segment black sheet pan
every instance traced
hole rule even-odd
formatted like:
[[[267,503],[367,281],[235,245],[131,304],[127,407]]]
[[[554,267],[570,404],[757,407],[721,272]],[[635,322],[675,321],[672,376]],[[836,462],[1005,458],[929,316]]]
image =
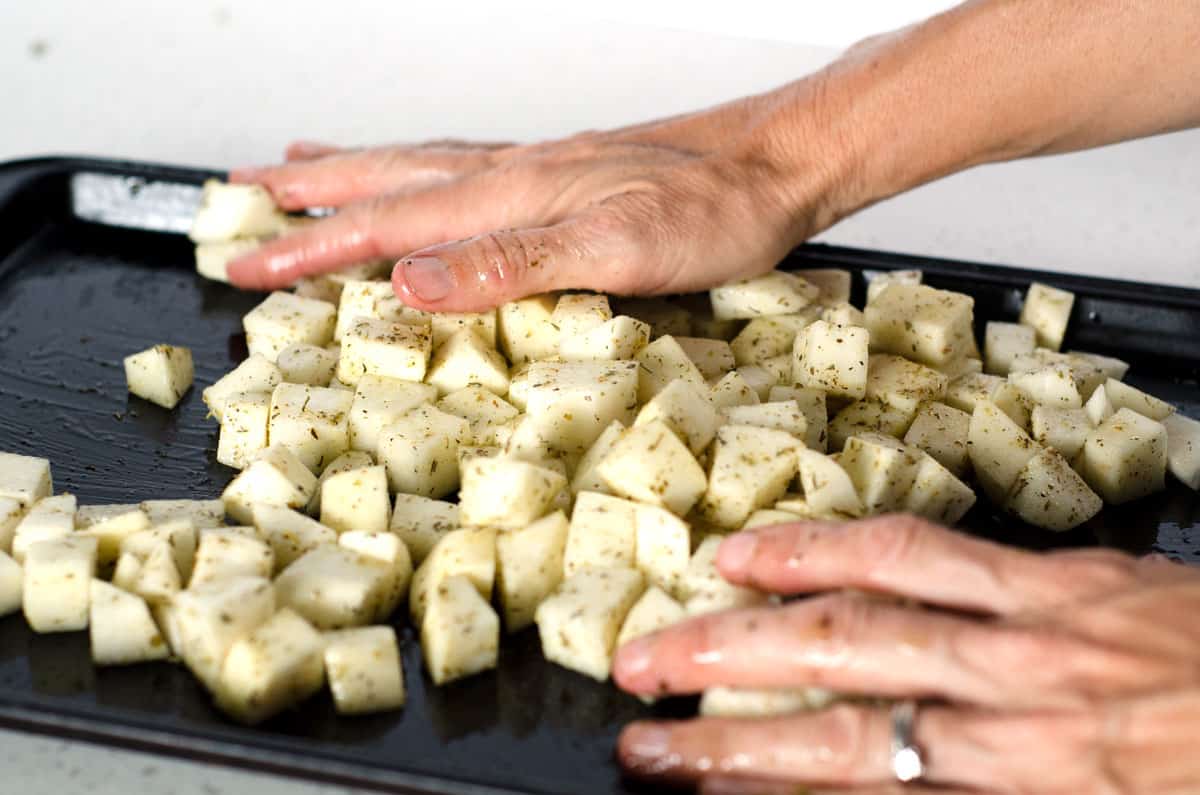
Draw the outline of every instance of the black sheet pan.
[[[190,244],[182,237],[102,227],[73,218],[67,189],[69,177],[80,170],[198,183],[206,172],[137,163],[58,158],[0,165],[0,449],[50,457],[57,489],[75,492],[83,504],[218,495],[232,473],[215,462],[216,426],[206,420],[199,391],[246,355],[239,318],[261,299],[196,277]],[[504,641],[499,670],[444,688],[433,688],[424,675],[412,630],[400,627],[410,704],[400,714],[340,719],[325,694],[255,730],[225,722],[189,674],[166,663],[105,670],[90,666],[86,633],[36,636],[17,615],[0,620],[0,725],[298,776],[401,792],[460,793],[634,793],[642,790],[621,778],[612,760],[613,741],[622,724],[642,716],[685,716],[695,702],[675,699],[650,708],[616,690],[542,661],[534,630]],[[1027,282],[1035,278],[1074,290],[1079,296],[1068,345],[1133,360],[1130,381],[1179,404],[1190,415],[1200,414],[1200,292],[820,246],[807,246],[790,257],[788,267],[846,267],[855,272],[860,299],[865,271],[921,267],[933,285],[976,295],[978,321],[1015,318]],[[1155,550],[1200,563],[1200,499],[1174,482],[1167,492],[1116,510],[1108,508],[1096,521],[1072,533],[1052,536],[978,508],[963,523],[974,532],[1032,547],[1102,543],[1140,553]],[[195,352],[197,385],[173,413],[126,395],[121,357],[160,341],[188,345]]]

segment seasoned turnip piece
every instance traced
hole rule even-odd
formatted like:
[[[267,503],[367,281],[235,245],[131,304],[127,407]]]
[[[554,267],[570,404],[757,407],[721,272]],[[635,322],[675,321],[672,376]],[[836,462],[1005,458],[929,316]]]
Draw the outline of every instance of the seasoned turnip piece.
[[[395,630],[389,626],[373,626],[329,632],[324,635],[324,667],[337,712],[344,715],[358,715],[399,709],[404,706],[406,699],[403,670]]]
[[[161,344],[124,358],[124,366],[128,390],[135,395],[165,408],[172,409],[181,401],[183,396],[192,385],[194,378],[194,367],[190,348]]]
[[[1020,322],[1033,328],[1036,332],[1039,345],[1056,351],[1060,349],[1069,321],[1075,298],[1073,293],[1036,282],[1029,287],[1020,317]]]
[[[441,685],[496,667],[499,649],[499,618],[491,606],[476,590],[469,579],[463,576],[453,576],[441,581],[429,594],[427,609],[421,624],[421,645],[426,667],[435,684]]]
[[[540,604],[535,614],[544,656],[550,661],[601,681],[608,679],[619,630],[630,610],[644,591],[645,585],[642,575],[632,568],[584,568],[564,581],[554,594]]]

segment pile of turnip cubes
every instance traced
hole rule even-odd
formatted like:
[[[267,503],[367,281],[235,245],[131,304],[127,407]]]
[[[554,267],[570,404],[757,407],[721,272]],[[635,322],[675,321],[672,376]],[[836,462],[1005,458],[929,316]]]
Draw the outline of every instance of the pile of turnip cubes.
[[[171,658],[189,667],[232,718],[255,724],[329,685],[339,711],[357,713],[399,707],[406,695],[393,622],[406,611],[419,633],[425,671],[438,686],[497,666],[501,635],[536,626],[546,659],[601,681],[608,678],[614,650],[624,641],[710,611],[772,603],[767,595],[724,582],[714,564],[721,538],[740,529],[796,520],[842,520],[905,511],[953,526],[976,503],[975,485],[996,505],[1031,524],[1057,532],[1079,526],[1103,508],[1161,491],[1168,470],[1191,488],[1200,487],[1200,424],[1122,381],[1128,365],[1101,355],[1059,352],[1074,296],[1046,285],[1031,285],[1019,324],[988,323],[980,354],[970,296],[924,286],[919,272],[883,273],[872,280],[865,308],[851,306],[848,271],[774,272],[693,297],[629,300],[582,292],[535,296],[480,314],[429,314],[408,308],[394,296],[385,267],[366,265],[273,293],[243,319],[250,357],[202,392],[220,431],[216,458],[239,472],[219,499],[78,507],[70,494],[53,495],[47,460],[0,455],[0,614],[21,610],[38,633],[88,629],[97,665]],[[263,190],[210,184],[194,235],[206,275],[220,278],[228,258],[289,226]],[[701,708],[710,714],[758,714],[812,708],[830,697],[816,690],[707,692]],[[164,395],[178,397],[180,380],[160,354]]]

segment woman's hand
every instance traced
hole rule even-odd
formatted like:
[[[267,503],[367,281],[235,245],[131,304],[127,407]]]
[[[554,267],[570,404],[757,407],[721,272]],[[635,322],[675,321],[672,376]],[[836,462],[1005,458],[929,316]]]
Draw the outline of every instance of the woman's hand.
[[[766,122],[782,99],[773,95],[744,100],[701,113],[607,133],[589,133],[559,141],[527,146],[446,142],[346,152],[311,144],[292,145],[284,166],[233,171],[233,181],[254,181],[267,187],[285,210],[327,205],[343,209],[336,215],[269,244],[230,266],[231,281],[243,287],[276,288],[307,276],[366,260],[404,257],[392,276],[397,291],[407,303],[426,310],[472,311],[533,293],[566,288],[588,288],[621,294],[686,292],[770,270],[796,243],[833,222],[837,160],[799,145],[802,125],[781,136]],[[789,103],[809,87],[789,87]]]
[[[1057,795],[1196,792],[1200,785],[1200,757],[1193,745],[1200,728],[1200,573],[1157,556],[1141,559],[1102,549],[1034,554],[984,542],[903,515],[843,524],[801,523],[733,535],[719,550],[718,566],[730,581],[784,594],[831,592],[773,608],[750,609],[706,616],[629,644],[618,651],[613,671],[618,685],[645,695],[690,694],[717,685],[762,688],[816,686],[852,695],[924,700],[914,728],[927,765],[922,784],[958,792]],[[831,792],[892,793],[923,791],[895,784],[891,774],[889,711],[866,703],[847,703],[824,711],[763,720],[700,719],[679,723],[642,723],[629,726],[620,739],[619,758],[629,773],[654,779],[700,783],[702,792],[795,793],[800,784]],[[898,598],[882,599],[836,592],[847,587]]]

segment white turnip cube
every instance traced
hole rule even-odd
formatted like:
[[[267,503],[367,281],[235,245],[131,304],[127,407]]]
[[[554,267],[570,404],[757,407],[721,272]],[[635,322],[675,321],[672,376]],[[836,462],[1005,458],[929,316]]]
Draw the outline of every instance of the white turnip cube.
[[[700,615],[725,609],[763,605],[768,601],[767,595],[754,589],[733,585],[720,574],[716,564],[717,554],[723,540],[721,535],[712,535],[703,540],[692,555],[681,586],[680,594],[684,599],[685,610],[689,616]]]
[[[803,437],[808,448],[822,452],[826,451],[828,440],[828,413],[826,393],[818,389],[780,385],[771,387],[768,394],[767,402],[776,402],[794,400],[805,417],[806,423],[806,430]]]
[[[155,524],[149,529],[128,536],[123,539],[120,546],[120,555],[133,554],[140,560],[145,561],[158,546],[165,545],[169,548],[180,578],[185,581],[190,577],[194,564],[195,551],[197,544],[197,530],[191,519],[169,519]]]
[[[283,571],[274,581],[275,595],[278,606],[291,608],[321,630],[368,625],[376,620],[384,603],[390,596],[394,578],[392,567],[378,559],[339,545],[323,545],[306,552]]]
[[[75,535],[38,541],[29,546],[23,564],[23,611],[30,628],[39,633],[70,632],[84,629],[88,626],[91,581],[95,574],[97,542],[95,538]]]
[[[607,296],[593,293],[570,293],[562,295],[558,300],[551,316],[551,322],[558,327],[560,335],[560,353],[564,342],[599,327],[612,319],[613,315]]]
[[[319,473],[324,467],[349,449],[349,416],[354,397],[352,393],[339,389],[284,383],[280,383],[272,394],[268,427],[268,436],[271,447],[285,446],[314,473]]]
[[[268,446],[268,431],[271,402],[271,394],[266,392],[249,392],[230,395],[224,401],[217,452],[217,462],[236,469],[243,469]]]
[[[468,422],[462,418],[440,411],[432,406],[419,406],[383,430],[379,447],[379,461],[386,466],[391,487],[395,491],[437,498],[450,494],[459,487],[457,456],[459,446],[468,440],[470,431]]]
[[[630,429],[624,433],[598,467],[598,474],[614,493],[634,500],[664,507],[681,516],[687,513],[704,492],[706,480],[703,471],[689,450],[666,424],[660,421],[653,421]]]
[[[22,566],[6,553],[0,550],[0,618],[18,612],[22,607],[22,600],[24,575]]]
[[[824,305],[828,305],[848,302],[851,296],[852,278],[850,271],[842,269],[804,269],[794,271],[795,274],[818,288],[819,292],[817,301]]]
[[[389,626],[373,626],[328,632],[324,636],[324,667],[337,712],[342,715],[359,715],[399,709],[404,706],[406,699],[403,669],[395,630]]]
[[[387,473],[385,466],[379,465],[340,472],[332,476],[324,482],[321,488],[322,497],[320,516],[321,523],[341,533],[353,530],[384,532],[388,530],[391,510]]]
[[[341,341],[350,327],[362,318],[392,322],[401,322],[431,329],[431,317],[428,313],[408,307],[395,294],[390,281],[352,280],[345,283],[340,296],[333,340]]]
[[[243,318],[243,325],[246,335],[248,349],[251,355],[261,355],[273,362],[282,351],[294,343],[305,343],[323,347],[332,340],[336,317],[336,307],[326,302],[302,297],[286,292],[274,292]]]
[[[769,370],[759,365],[747,365],[738,367],[735,371],[756,394],[761,402],[767,401],[770,389],[780,383],[775,374]]]
[[[611,669],[611,661],[619,631],[630,610],[643,593],[645,585],[642,575],[632,568],[586,568],[565,579],[554,595],[542,602],[535,613],[544,656],[552,662],[601,681],[607,680]]]
[[[275,569],[272,549],[265,541],[236,532],[219,530],[207,530],[202,533],[196,550],[194,565],[188,588],[232,578],[245,577],[270,577]]]
[[[597,362],[533,363],[528,372],[530,384],[525,396],[525,410],[527,417],[533,417],[554,451],[575,459],[582,455],[615,419],[627,425],[632,423],[638,402],[639,368],[635,362]]]
[[[970,461],[967,444],[971,414],[938,402],[932,402],[923,405],[902,439],[905,444],[918,448],[929,454],[959,478],[966,476],[970,469]]]
[[[571,494],[577,494],[583,491],[609,492],[609,488],[599,474],[598,467],[624,433],[626,427],[618,420],[614,420],[601,434],[577,463],[570,484]]]
[[[987,400],[981,400],[976,403],[969,427],[968,440],[968,450],[978,483],[995,504],[1002,505],[1018,475],[1030,460],[1041,451],[1042,447],[995,404]]]
[[[770,428],[785,431],[802,440],[807,438],[807,418],[796,400],[784,400],[782,401],[771,401],[757,405],[732,407],[723,411],[724,418],[730,424]]]
[[[93,579],[90,584],[89,609],[89,632],[92,662],[97,666],[124,665],[166,659],[171,651],[158,628],[145,601],[141,597],[124,591],[100,580]]]
[[[1025,521],[1040,528],[1055,531],[1066,531],[1074,528],[1096,515],[1103,508],[1103,501],[1071,467],[1061,453],[1052,449],[1046,449],[1033,457],[1019,473],[1006,499],[1005,508]]]
[[[1018,324],[998,322],[988,322],[985,329],[984,359],[986,372],[1001,376],[1007,376],[1014,358],[1032,353],[1037,346],[1036,330],[1030,326]]]
[[[456,333],[441,346],[434,355],[424,380],[437,388],[439,395],[445,395],[473,384],[481,386],[498,395],[507,394],[510,380],[507,363],[499,352],[489,346],[474,332],[468,328]]]
[[[24,505],[16,499],[11,497],[0,497],[0,552],[10,553],[12,549],[12,544],[16,528],[24,514]]]
[[[471,330],[489,348],[497,348],[497,318],[494,310],[477,313],[436,312],[429,315],[434,350],[438,349],[455,334],[463,330]]]
[[[484,599],[490,599],[496,572],[496,545],[497,531],[493,528],[463,528],[449,532],[438,541],[415,572],[411,584],[409,600],[410,613],[415,623],[420,624],[431,591],[447,578],[461,575],[467,577]]]
[[[1168,449],[1167,431],[1162,424],[1127,408],[1123,408],[1091,432],[1083,447],[1077,465],[1084,480],[1109,504],[1122,504],[1164,489]]]
[[[285,216],[279,211],[271,194],[262,185],[242,184],[229,184],[211,178],[204,183],[199,207],[192,221],[189,237],[194,242],[203,244],[229,241],[241,238],[270,237],[282,232],[286,225]]]
[[[791,352],[797,335],[801,329],[794,324],[782,322],[772,318],[765,317],[752,320],[728,343],[737,366],[761,364],[769,359]]]
[[[1168,468],[1179,481],[1193,490],[1200,490],[1200,422],[1180,414],[1173,414],[1161,421],[1168,434]]]
[[[1101,424],[1115,413],[1116,409],[1108,397],[1105,385],[1100,385],[1093,392],[1091,396],[1084,405],[1084,410],[1090,422],[1094,426]]]
[[[636,359],[638,364],[637,373],[638,382],[636,399],[637,403],[645,403],[652,399],[658,392],[677,379],[683,379],[692,383],[699,389],[705,387],[706,383],[700,371],[672,336],[663,336],[648,345],[637,354]]]
[[[889,286],[898,285],[916,286],[923,284],[923,272],[914,269],[878,272],[869,277],[867,287],[867,303],[873,303]]]
[[[216,704],[225,713],[241,723],[255,725],[280,712],[303,701],[320,689],[324,681],[324,641],[321,634],[310,624],[294,612],[285,608],[232,644],[221,669],[219,684],[216,690]]]
[[[610,360],[631,360],[648,344],[650,337],[650,326],[640,321],[623,314],[585,331],[568,336],[565,332],[560,338],[559,353],[564,361]]]
[[[344,548],[373,559],[385,565],[389,572],[389,577],[375,615],[377,621],[386,621],[407,596],[411,583],[413,568],[411,557],[404,542],[395,535],[387,531],[374,531],[352,530],[342,533],[338,538],[338,545]]]
[[[464,525],[489,526],[505,529],[514,529],[528,524],[546,513],[555,498],[567,485],[567,479],[557,472],[523,461],[503,457],[499,458],[475,458],[465,463],[461,476],[461,485],[459,494],[460,520]]]
[[[1120,381],[1124,379],[1130,367],[1129,363],[1115,357],[1080,351],[1071,351],[1070,356],[1085,361],[1102,372],[1106,378],[1111,378]]]
[[[40,541],[58,539],[71,535],[75,528],[74,519],[77,503],[76,498],[70,494],[62,494],[57,496],[45,497],[32,506],[16,526],[13,532],[12,555],[18,562],[23,563],[27,551],[31,545]]]
[[[82,528],[76,514],[76,528],[79,533],[94,537],[98,540],[97,563],[99,570],[106,571],[115,563],[124,539],[136,533],[149,529],[151,525],[148,516],[137,505],[119,506],[119,510]]]
[[[729,529],[740,528],[754,510],[772,505],[786,490],[787,484],[797,475],[797,451],[803,448],[803,442],[790,434],[779,430],[748,426],[726,425],[719,430],[714,445],[708,484],[698,508],[701,515],[718,526]],[[681,515],[687,511],[676,511]]]
[[[401,493],[396,495],[390,528],[407,546],[415,564],[421,564],[440,539],[459,526],[459,510],[456,504],[414,495]]]
[[[1038,345],[1055,350],[1060,350],[1069,321],[1075,298],[1074,294],[1040,283],[1034,282],[1027,292],[1020,317],[1020,322],[1033,328],[1037,335]]]
[[[225,515],[224,504],[218,498],[206,500],[178,499],[151,500],[143,501],[140,506],[150,519],[152,526],[186,518],[195,528],[217,527],[224,523]]]
[[[171,610],[178,639],[170,644],[192,672],[210,691],[217,688],[223,663],[232,644],[269,619],[275,612],[275,597],[270,582],[264,578],[245,577],[221,581],[181,592],[174,597]]]
[[[708,389],[681,378],[673,381],[664,387],[639,410],[634,422],[635,427],[658,421],[668,426],[688,447],[693,454],[697,455],[709,445],[722,421],[708,397]]]
[[[698,337],[682,337],[675,337],[675,340],[696,366],[706,380],[721,377],[729,371],[733,370],[737,363],[729,342],[719,339],[710,339]]]
[[[1074,459],[1082,449],[1087,438],[1092,431],[1093,425],[1086,411],[1082,409],[1073,409],[1051,408],[1039,405],[1034,407],[1031,417],[1031,435],[1038,442],[1057,451],[1069,461]]]
[[[15,500],[27,508],[52,493],[52,481],[49,461],[47,459],[0,452],[0,497]]]
[[[976,496],[973,490],[931,456],[919,452],[916,473],[909,491],[902,504],[903,510],[946,526],[953,526],[962,519],[976,502]]]
[[[654,633],[685,620],[687,616],[682,605],[658,586],[650,586],[628,612],[617,637],[615,649],[631,641]]]
[[[914,414],[922,403],[933,400],[940,400],[945,396],[949,381],[946,376],[934,369],[909,361],[903,357],[886,354],[875,354],[870,357],[868,364],[868,375],[865,395],[867,399],[874,400],[893,406],[905,412]]]
[[[939,290],[921,285],[892,284],[865,308],[865,324],[870,333],[871,350],[903,356],[923,364],[938,367],[970,355],[977,349],[973,335],[973,299],[964,294]]]
[[[552,295],[545,294],[503,304],[497,311],[497,333],[499,346],[514,367],[530,361],[550,358],[558,353],[559,331],[551,319],[558,300]]]
[[[260,536],[270,547],[273,553],[275,574],[281,571],[308,551],[324,544],[335,544],[338,536],[335,530],[299,512],[286,507],[258,504],[253,507],[253,520]]]
[[[635,551],[635,564],[649,582],[672,594],[678,594],[687,568],[691,551],[691,532],[688,524],[665,509],[650,505],[638,504],[633,508],[636,532]]]
[[[337,378],[344,383],[355,386],[362,376],[373,375],[418,382],[424,379],[430,366],[430,353],[432,349],[432,335],[429,328],[402,322],[359,317],[347,328],[341,340],[342,348],[337,367]]]
[[[524,526],[496,534],[496,592],[506,630],[511,633],[532,625],[537,606],[555,591],[563,577],[563,563],[568,534],[568,521],[563,512],[557,511]]]
[[[801,449],[797,454],[799,482],[809,508],[816,515],[836,515],[859,516],[863,514],[863,505],[851,477],[837,461],[819,452]]]
[[[351,448],[377,455],[382,431],[417,407],[431,403],[437,398],[437,390],[434,386],[380,376],[368,375],[360,378],[356,385],[349,418],[349,437]]]
[[[797,275],[780,271],[773,271],[762,276],[731,283],[712,289],[710,295],[714,317],[718,319],[747,319],[767,315],[789,314],[799,312],[819,297],[819,288]]]
[[[793,357],[793,382],[801,386],[821,390],[831,395],[857,400],[865,397],[868,377],[868,351],[870,336],[867,330],[855,327],[832,326],[824,321],[817,321],[799,333],[795,341]]]
[[[577,497],[568,530],[563,564],[565,576],[570,577],[583,568],[634,567],[636,558],[636,503],[616,497],[592,492],[581,492]]]
[[[161,344],[124,358],[124,367],[128,389],[130,393],[168,409],[172,409],[181,401],[184,394],[192,385],[194,378],[194,368],[191,350],[184,347]]]
[[[1028,401],[1035,405],[1040,405],[1060,409],[1080,409],[1083,404],[1083,397],[1078,383],[1071,368],[1062,364],[1052,364],[1033,371],[1010,374],[1009,381],[1021,391]]]
[[[709,399],[715,409],[719,410],[733,406],[756,405],[761,402],[758,393],[745,379],[741,373],[735,370],[724,375],[711,386],[709,392]]]
[[[506,430],[520,414],[518,409],[493,392],[477,385],[472,385],[448,394],[437,401],[437,409],[464,418],[470,423],[471,437],[474,444],[480,446],[501,445],[506,439]]]
[[[225,403],[233,396],[245,393],[265,392],[270,393],[283,379],[281,371],[273,361],[261,355],[252,355],[212,385],[203,390],[202,397],[211,414],[218,422],[222,422]]]
[[[700,716],[722,718],[759,719],[823,709],[835,700],[836,696],[829,691],[820,688],[768,689],[711,687],[704,690],[699,707]]]
[[[870,433],[852,437],[847,441],[839,462],[850,477],[863,504],[864,515],[876,515],[903,510],[917,476],[921,455],[910,450],[892,437]]]
[[[420,633],[422,652],[427,670],[435,685],[443,685],[496,667],[498,658],[500,625],[499,618],[491,606],[475,589],[469,579],[463,576],[453,576],[443,580],[431,590]]]
[[[1114,379],[1109,379],[1104,385],[1107,396],[1115,410],[1128,409],[1152,420],[1161,422],[1175,412],[1175,407],[1136,388]]]
[[[308,504],[316,488],[317,479],[301,460],[284,447],[273,445],[264,451],[230,483],[222,495],[226,513],[236,521],[248,524],[253,523],[253,506],[259,503],[302,509]]]
[[[295,343],[279,353],[276,363],[285,382],[317,386],[328,386],[334,376],[339,358],[339,353],[324,347],[302,343]]]
[[[879,433],[899,440],[906,434],[915,418],[915,412],[911,412],[873,400],[861,400],[847,405],[835,415],[828,425],[828,449],[832,451],[841,451],[849,438],[866,433]]]

